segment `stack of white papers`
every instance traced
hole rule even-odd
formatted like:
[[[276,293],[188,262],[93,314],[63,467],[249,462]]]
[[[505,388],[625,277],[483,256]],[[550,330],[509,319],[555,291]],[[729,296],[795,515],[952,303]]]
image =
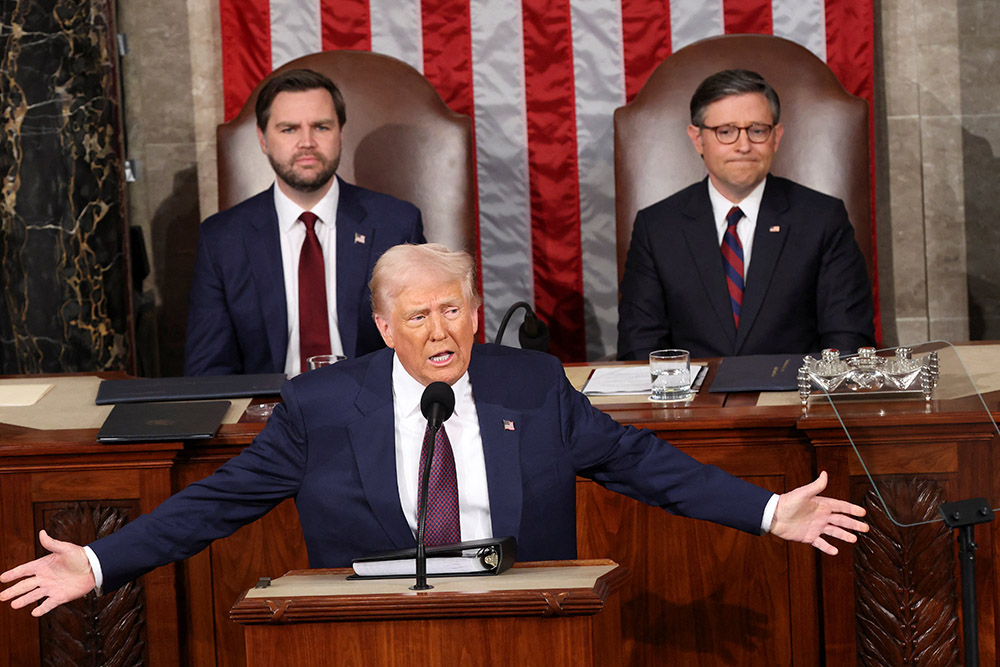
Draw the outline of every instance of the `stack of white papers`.
[[[593,396],[632,395],[647,395],[651,393],[652,382],[648,365],[630,365],[628,366],[602,367],[596,368],[583,388],[583,394]],[[702,364],[691,364],[691,371],[692,378],[691,387],[692,393],[696,393],[700,387],[707,372],[707,366]]]

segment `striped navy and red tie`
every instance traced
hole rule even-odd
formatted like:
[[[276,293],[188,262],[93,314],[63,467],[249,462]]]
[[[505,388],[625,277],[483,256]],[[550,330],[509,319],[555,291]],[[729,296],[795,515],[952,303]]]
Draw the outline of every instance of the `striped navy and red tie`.
[[[429,546],[461,542],[461,532],[456,470],[452,448],[443,424],[438,430],[434,440],[434,447],[429,478],[425,527],[425,544]],[[426,429],[421,454],[418,480],[422,480],[424,471],[424,463],[430,439],[430,430]]]
[[[726,217],[727,227],[721,247],[725,275],[733,313],[734,322],[737,328],[739,327],[740,314],[744,291],[744,263],[743,248],[737,233],[737,224],[743,216],[741,208],[733,206]]]

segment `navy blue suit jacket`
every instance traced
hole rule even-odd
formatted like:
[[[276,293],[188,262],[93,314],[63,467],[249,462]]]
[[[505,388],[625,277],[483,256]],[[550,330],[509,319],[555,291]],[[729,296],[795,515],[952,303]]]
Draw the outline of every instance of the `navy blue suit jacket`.
[[[842,201],[769,174],[759,211],[738,331],[734,322],[706,179],[637,213],[620,292],[618,355],[620,359],[647,359],[649,351],[665,348],[688,349],[694,357],[817,352],[827,347],[854,353],[858,347],[874,345],[874,304],[866,267]]]
[[[91,545],[102,563],[106,590],[111,590],[157,566],[194,555],[215,540],[260,517],[285,498],[294,496],[312,567],[345,567],[356,557],[377,551],[413,547],[415,541],[401,508],[397,487],[391,374],[393,351],[386,350],[304,374],[285,384],[282,402],[253,444],[206,479],[191,485],[147,514]],[[594,407],[570,385],[558,360],[548,355],[492,345],[475,347],[469,369],[484,449],[493,535],[517,537],[519,560],[573,559],[576,555],[576,475],[592,478],[606,487],[682,515],[706,519],[757,534],[770,492],[697,462],[648,431],[622,426]],[[504,419],[513,423],[514,430],[505,429]]]
[[[277,214],[273,203],[273,187],[207,219],[200,227],[198,249],[190,293],[185,352],[185,375],[276,373],[284,372],[288,340],[287,308]],[[424,243],[420,210],[407,202],[349,184],[338,178],[340,190],[336,224],[336,302],[338,326],[345,356],[357,357],[385,346],[372,319],[368,284],[374,264],[385,250],[401,243]]]

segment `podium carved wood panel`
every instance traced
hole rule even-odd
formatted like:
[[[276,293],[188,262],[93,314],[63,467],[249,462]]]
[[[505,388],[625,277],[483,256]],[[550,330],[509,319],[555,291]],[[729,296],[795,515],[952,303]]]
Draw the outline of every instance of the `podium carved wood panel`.
[[[42,528],[56,539],[85,544],[111,532],[165,500],[171,493],[170,469],[176,446],[153,445],[153,451],[129,451],[128,447],[58,443],[38,443],[28,447],[0,446],[0,571],[46,554],[37,537]],[[164,667],[179,665],[175,566],[166,566],[105,596],[88,595],[36,619],[25,610],[12,611],[6,603],[0,609],[0,664],[15,667],[38,665],[75,667],[89,664]]]
[[[97,655],[101,664],[128,666],[148,664],[148,643],[146,631],[145,596],[143,582],[139,580],[126,585],[111,594],[99,597],[93,592],[81,599],[62,605],[41,618],[39,631],[44,663],[54,667],[64,665],[68,667],[88,664]],[[139,514],[137,501],[108,501],[95,502],[36,503],[36,526],[42,527],[55,539],[82,545],[115,531]],[[47,553],[38,543],[36,553],[39,557]]]
[[[863,498],[871,530],[855,548],[855,597],[857,608],[858,662],[867,665],[898,665],[907,664],[948,667],[960,664],[958,602],[956,594],[958,587],[955,575],[954,536],[941,521],[903,528],[890,520],[877,494],[871,488]],[[939,517],[938,509],[946,499],[943,489],[932,480],[892,478],[880,482],[879,491],[897,522],[907,524],[929,521]]]

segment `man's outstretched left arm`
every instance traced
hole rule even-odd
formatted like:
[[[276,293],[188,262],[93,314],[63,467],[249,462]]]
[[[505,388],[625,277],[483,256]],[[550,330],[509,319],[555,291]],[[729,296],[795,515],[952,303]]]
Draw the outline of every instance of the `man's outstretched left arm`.
[[[863,517],[866,513],[864,508],[846,501],[820,496],[827,484],[827,475],[824,470],[815,481],[779,496],[770,528],[770,533],[787,540],[810,544],[826,554],[837,555],[838,549],[827,541],[827,536],[851,543],[858,541],[855,532],[868,532],[868,524],[851,517]]]

